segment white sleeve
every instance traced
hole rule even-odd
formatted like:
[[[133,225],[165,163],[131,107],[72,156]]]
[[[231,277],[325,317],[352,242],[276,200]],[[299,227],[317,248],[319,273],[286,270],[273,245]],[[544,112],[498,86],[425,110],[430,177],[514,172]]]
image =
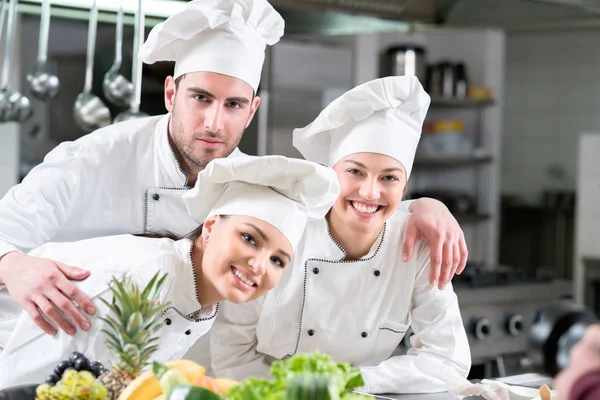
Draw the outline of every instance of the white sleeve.
[[[428,281],[430,258],[429,247],[422,244],[418,254],[419,266],[412,295],[411,326],[414,333],[410,340],[412,346],[405,355],[392,357],[375,366],[362,367],[361,371],[365,384],[363,390],[369,393],[430,393],[447,391],[448,387],[437,376],[457,375],[466,379],[471,366],[470,348],[458,305],[458,300],[450,284],[442,291],[431,286]]]
[[[397,209],[397,211],[405,212],[410,214],[411,213],[410,208],[409,210],[411,204],[417,200],[404,200],[403,202],[402,200]]]
[[[235,304],[225,301],[220,304],[219,314],[216,319],[210,333],[211,369],[215,376],[233,379],[239,381],[248,377],[269,378],[270,365],[264,362],[264,354],[257,352],[257,340],[256,331],[265,297],[253,301],[240,304]]]
[[[121,280],[126,276],[130,276],[133,283],[142,288],[146,286],[153,275],[160,270],[164,270],[163,266],[168,265],[173,256],[168,255],[136,267],[125,273],[125,268],[114,266],[107,266],[102,269],[96,269],[92,275],[85,280],[75,283],[85,294],[89,295],[97,311],[95,315],[90,318],[91,328],[88,332],[78,329],[75,335],[71,336],[59,329],[55,336],[46,335],[33,321],[26,312],[22,312],[18,318],[5,348],[0,354],[0,389],[17,385],[43,383],[46,377],[51,374],[54,368],[61,360],[65,360],[74,351],[80,352],[92,361],[101,361],[107,368],[111,359],[111,354],[105,343],[107,337],[102,331],[108,325],[99,318],[109,315],[110,309],[100,300],[100,296],[110,302],[112,295],[108,285],[113,276]],[[164,301],[164,296],[169,292],[172,281],[168,279],[161,292],[161,301]]]
[[[97,317],[101,315],[106,315],[106,308],[96,295],[92,300],[97,309],[96,317],[92,317],[92,328],[87,332],[79,329],[73,337],[61,330],[54,336],[47,335],[37,327],[27,313],[22,312],[18,318],[7,345],[0,355],[0,389],[23,384],[36,384],[43,383],[46,377],[50,375],[59,362],[66,359],[72,352],[78,351],[84,354],[91,360],[107,360],[109,354],[104,343],[105,337],[101,331],[106,324]],[[100,294],[107,293],[108,289]]]
[[[0,257],[11,251],[25,251],[36,247],[51,240],[69,218],[73,209],[78,200],[77,195],[80,179],[81,169],[72,151],[70,143],[63,143],[50,152],[45,158],[43,163],[34,168],[25,178],[22,183],[14,186],[9,191],[0,201]]]

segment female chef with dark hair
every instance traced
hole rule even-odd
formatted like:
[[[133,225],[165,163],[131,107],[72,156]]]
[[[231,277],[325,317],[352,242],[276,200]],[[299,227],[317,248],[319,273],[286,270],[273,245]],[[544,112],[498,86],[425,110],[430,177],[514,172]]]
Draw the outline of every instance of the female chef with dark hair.
[[[244,304],[225,304],[210,335],[211,366],[215,375],[239,379],[251,376],[267,376],[271,361],[318,349],[340,362],[349,362],[360,367],[365,384],[363,390],[372,393],[417,393],[446,391],[447,387],[441,379],[445,371],[463,378],[467,376],[471,364],[469,347],[458,306],[457,298],[450,285],[441,290],[429,284],[430,250],[426,242],[419,243],[411,260],[403,261],[402,250],[409,215],[398,209],[407,185],[430,98],[415,77],[396,76],[375,80],[356,87],[335,100],[308,126],[294,131],[294,145],[306,159],[327,165],[336,171],[342,191],[326,218],[310,222],[293,258],[277,287],[263,298]],[[406,355],[391,356],[410,327],[414,333],[410,340],[412,346]]]
[[[210,329],[219,311],[219,301],[226,300],[235,303],[250,301],[263,295],[275,286],[287,267],[309,219],[323,218],[339,194],[339,185],[335,173],[330,169],[312,162],[278,156],[254,157],[216,158],[199,174],[196,184],[184,197],[190,216],[202,226],[192,237],[178,240],[119,235],[65,243],[48,243],[32,251],[33,255],[83,267],[93,272],[89,278],[76,284],[93,301],[98,310],[88,332],[79,330],[73,337],[60,330],[56,336],[46,335],[11,298],[6,289],[0,289],[0,307],[3,317],[0,324],[0,388],[21,384],[43,382],[58,362],[67,358],[74,351],[82,352],[91,360],[111,360],[111,355],[105,343],[107,337],[101,332],[108,324],[99,318],[108,316],[109,308],[99,300],[100,296],[110,295],[109,283],[114,276],[118,279],[128,277],[141,288],[146,286],[157,272],[168,274],[158,300],[171,303],[161,317],[166,322],[160,332],[157,351],[151,359],[162,362],[181,358],[196,340]]]

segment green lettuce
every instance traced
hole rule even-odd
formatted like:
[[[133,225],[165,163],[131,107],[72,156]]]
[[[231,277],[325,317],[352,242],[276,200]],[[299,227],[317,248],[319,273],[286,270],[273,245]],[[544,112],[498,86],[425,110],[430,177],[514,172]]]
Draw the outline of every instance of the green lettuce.
[[[253,378],[248,378],[239,384],[231,388],[225,397],[228,400],[277,400],[281,398],[275,389],[274,382],[270,382],[263,379]]]
[[[328,375],[332,381],[336,384],[340,393],[353,390],[353,389],[364,386],[364,382],[358,368],[348,363],[339,363],[334,361],[327,355],[317,351],[310,353],[298,354],[288,359],[276,361],[272,364],[271,373],[274,377],[276,383],[283,384],[287,383],[290,379],[299,374],[317,374]]]
[[[300,386],[305,385],[311,386],[315,376],[320,376],[328,381],[330,400],[363,400],[367,397],[349,392],[364,385],[360,370],[348,363],[336,363],[328,355],[318,352],[299,354],[284,360],[275,361],[272,365],[270,372],[274,379],[270,381],[254,378],[250,378],[233,387],[226,396],[226,400],[286,400],[286,391],[289,391],[292,384],[296,389]]]

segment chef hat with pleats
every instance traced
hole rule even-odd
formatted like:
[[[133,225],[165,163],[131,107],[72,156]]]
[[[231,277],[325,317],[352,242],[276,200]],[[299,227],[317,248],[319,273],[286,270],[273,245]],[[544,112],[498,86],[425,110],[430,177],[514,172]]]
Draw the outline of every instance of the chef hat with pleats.
[[[254,217],[269,223],[283,233],[295,249],[304,232],[308,219],[322,219],[333,205],[339,195],[340,189],[336,173],[332,169],[309,161],[281,156],[244,156],[242,157],[220,158],[212,160],[199,174],[195,187],[185,193],[183,197],[190,216],[199,223],[203,223],[208,217],[216,215],[241,215]]]
[[[404,167],[409,178],[422,130],[422,126],[430,104],[430,97],[415,76],[393,76],[374,80],[353,88],[330,103],[311,124],[303,128],[295,129],[293,133],[293,144],[307,160],[333,167],[341,159],[352,154],[366,152],[383,154],[400,161]]]
[[[284,34],[284,21],[278,12],[265,0],[194,0],[188,2],[182,10],[154,27],[140,50],[138,55],[143,62],[149,64],[159,61],[175,61],[174,79],[186,73],[202,71],[218,73],[234,77],[245,81],[256,91],[260,81],[266,46],[276,44]]]

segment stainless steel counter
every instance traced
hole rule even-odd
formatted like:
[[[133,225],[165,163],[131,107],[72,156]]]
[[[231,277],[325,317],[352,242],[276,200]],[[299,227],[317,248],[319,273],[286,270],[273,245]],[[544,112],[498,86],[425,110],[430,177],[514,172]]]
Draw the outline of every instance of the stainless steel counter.
[[[427,394],[403,394],[377,395],[373,396],[373,399],[384,400],[394,399],[397,400],[456,400],[455,396],[447,392],[443,393]],[[477,396],[469,396],[471,397],[466,397],[462,400],[476,400],[483,399],[483,397]]]
[[[496,379],[510,385],[515,385],[536,388],[540,387],[542,384],[546,384],[553,388],[553,380],[549,377],[535,373],[528,373],[524,374],[516,375]],[[388,400],[392,399],[397,400],[456,400],[456,396],[446,392],[445,393],[425,394],[396,394],[374,395],[367,395],[376,400]],[[463,400],[481,400],[485,398],[479,396],[471,396],[463,398]],[[476,383],[480,380],[471,380],[472,383]]]

